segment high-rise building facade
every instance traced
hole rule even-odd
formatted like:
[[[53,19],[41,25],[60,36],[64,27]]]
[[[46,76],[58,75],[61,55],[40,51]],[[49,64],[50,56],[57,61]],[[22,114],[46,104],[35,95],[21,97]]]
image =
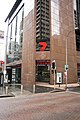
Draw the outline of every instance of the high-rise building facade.
[[[80,81],[80,1],[78,0],[74,0],[74,7],[75,5],[74,9],[75,23],[75,29],[77,27],[79,29],[75,30],[76,38],[76,44],[77,58],[77,73],[78,81]]]
[[[51,84],[54,84],[54,77],[51,65],[54,60],[56,64],[56,69],[55,71],[56,75],[56,79],[55,83],[57,83],[57,73],[59,73],[63,76],[60,79],[62,78],[62,83],[66,83],[66,78],[65,80],[64,73],[66,69],[67,71],[67,82],[69,83],[73,83],[78,81],[77,70],[79,73],[80,69],[80,54],[79,50],[80,44],[79,42],[80,40],[78,36],[80,33],[79,23],[78,21],[79,13],[78,9],[80,9],[80,4],[78,0],[72,1],[74,0],[17,0],[14,5],[7,17],[5,21],[8,25],[7,30],[7,51],[6,55],[7,65],[6,64],[8,73],[11,77],[10,78],[12,83],[12,74],[14,77],[15,82],[21,82],[24,86],[26,88],[32,88],[32,87],[37,81],[40,82],[47,82]],[[13,72],[15,68],[15,75],[13,75],[14,73]],[[76,9],[74,9],[74,6],[76,6]],[[76,27],[77,25],[77,31],[76,29],[75,31]]]

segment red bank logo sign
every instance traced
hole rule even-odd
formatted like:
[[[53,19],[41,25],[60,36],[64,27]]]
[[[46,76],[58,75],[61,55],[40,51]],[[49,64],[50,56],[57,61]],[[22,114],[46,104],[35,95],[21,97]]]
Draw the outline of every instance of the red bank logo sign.
[[[44,51],[46,49],[47,45],[47,43],[45,42],[39,42],[40,46],[41,46],[40,51]]]

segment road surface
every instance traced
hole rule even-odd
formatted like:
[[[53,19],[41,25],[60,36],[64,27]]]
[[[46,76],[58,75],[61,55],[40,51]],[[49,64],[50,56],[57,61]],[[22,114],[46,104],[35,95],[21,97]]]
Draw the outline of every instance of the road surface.
[[[53,93],[49,92],[47,93],[42,93],[36,94],[25,96],[12,97],[6,98],[0,98],[0,120],[80,120],[80,94],[69,92],[61,92]]]

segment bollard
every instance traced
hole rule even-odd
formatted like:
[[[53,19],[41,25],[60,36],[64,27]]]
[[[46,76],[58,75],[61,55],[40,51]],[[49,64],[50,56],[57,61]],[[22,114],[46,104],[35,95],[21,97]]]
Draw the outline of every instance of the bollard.
[[[33,93],[35,93],[35,83],[33,86]]]
[[[6,86],[6,94],[8,94],[8,86]]]
[[[21,85],[21,95],[23,92],[23,85]]]

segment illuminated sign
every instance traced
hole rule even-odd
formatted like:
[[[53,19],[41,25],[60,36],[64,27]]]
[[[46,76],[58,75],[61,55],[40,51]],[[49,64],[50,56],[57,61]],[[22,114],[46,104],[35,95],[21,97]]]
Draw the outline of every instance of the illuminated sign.
[[[50,65],[50,60],[37,60],[37,65]]]

